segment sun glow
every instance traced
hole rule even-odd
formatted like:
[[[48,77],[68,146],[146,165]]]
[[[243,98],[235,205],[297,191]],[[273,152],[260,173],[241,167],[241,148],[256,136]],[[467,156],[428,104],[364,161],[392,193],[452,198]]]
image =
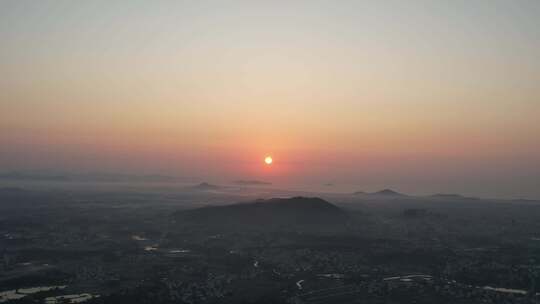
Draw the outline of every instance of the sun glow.
[[[268,165],[272,164],[273,160],[272,157],[268,156],[267,156],[264,161],[266,161],[264,162]]]

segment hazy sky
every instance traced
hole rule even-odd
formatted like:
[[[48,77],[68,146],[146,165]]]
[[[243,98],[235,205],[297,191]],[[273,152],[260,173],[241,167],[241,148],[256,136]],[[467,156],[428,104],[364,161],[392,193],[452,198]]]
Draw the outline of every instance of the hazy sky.
[[[367,191],[387,186],[412,193],[455,192],[478,195],[540,198],[540,1],[122,1],[5,1],[0,1],[0,170],[58,170],[169,174],[218,182],[254,178],[285,185],[333,183]],[[275,157],[272,167],[262,164],[265,154]]]

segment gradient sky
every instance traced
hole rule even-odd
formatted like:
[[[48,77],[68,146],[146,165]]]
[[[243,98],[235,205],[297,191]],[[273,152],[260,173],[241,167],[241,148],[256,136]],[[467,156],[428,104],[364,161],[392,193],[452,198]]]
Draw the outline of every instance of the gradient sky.
[[[260,179],[283,185],[321,185],[328,182],[368,191],[386,187],[413,193],[454,192],[495,197],[540,197],[540,1],[153,1],[5,1],[0,2],[0,171],[16,170],[97,171],[133,173],[159,173],[218,182],[241,178]],[[274,166],[262,165],[266,154],[274,156]]]

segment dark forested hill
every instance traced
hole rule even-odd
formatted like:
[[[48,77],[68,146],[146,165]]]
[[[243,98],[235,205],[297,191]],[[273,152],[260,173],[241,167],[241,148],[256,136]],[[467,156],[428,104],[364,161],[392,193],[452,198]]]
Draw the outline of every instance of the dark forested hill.
[[[173,215],[177,224],[195,227],[203,227],[214,230],[222,230],[227,231],[239,229],[243,230],[268,231],[284,230],[289,231],[326,231],[345,230],[348,219],[347,213],[338,207],[320,198],[295,197],[291,198],[277,198],[265,200],[257,200],[253,202],[221,206],[207,207],[177,212]]]

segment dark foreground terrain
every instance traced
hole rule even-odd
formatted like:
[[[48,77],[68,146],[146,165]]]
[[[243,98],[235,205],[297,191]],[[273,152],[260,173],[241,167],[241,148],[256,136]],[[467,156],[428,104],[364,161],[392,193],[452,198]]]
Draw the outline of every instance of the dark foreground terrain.
[[[537,303],[540,299],[540,201],[498,201],[467,198],[456,195],[438,195],[427,197],[412,197],[385,190],[377,193],[333,194],[305,194],[223,188],[206,184],[202,187],[174,189],[79,190],[11,188],[0,188],[0,303],[341,303]],[[268,199],[272,197],[293,197],[286,199]]]

